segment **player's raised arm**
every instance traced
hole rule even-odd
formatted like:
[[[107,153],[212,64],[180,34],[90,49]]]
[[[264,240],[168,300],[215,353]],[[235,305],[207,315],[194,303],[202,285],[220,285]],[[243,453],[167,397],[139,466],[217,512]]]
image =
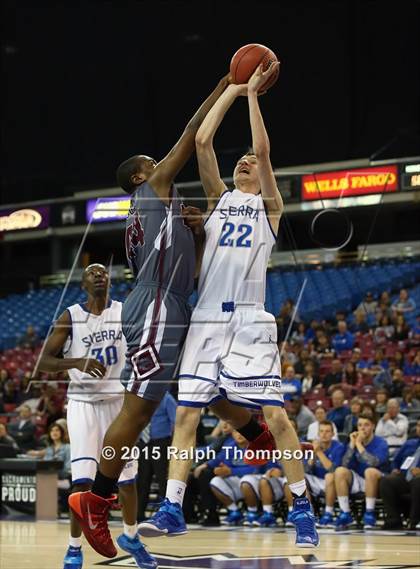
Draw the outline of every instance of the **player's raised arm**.
[[[261,185],[261,193],[266,207],[269,220],[274,232],[277,233],[280,219],[283,211],[283,201],[277,186],[270,159],[270,143],[259,106],[258,97],[258,91],[260,88],[276,70],[280,63],[276,62],[271,64],[268,70],[264,72],[261,65],[258,67],[248,82],[248,97],[253,150],[257,160],[257,165],[259,177]]]
[[[217,161],[213,146],[213,142],[214,136],[226,113],[233,103],[236,98],[240,95],[246,93],[246,86],[230,84],[208,113],[198,131],[195,139],[200,178],[208,200],[208,211],[212,210],[224,189],[225,185],[221,179]]]
[[[163,199],[167,199],[169,195],[170,186],[177,175],[194,152],[195,146],[195,137],[198,130],[208,112],[226,88],[229,82],[229,75],[225,75],[219,82],[217,86],[207,99],[203,103],[196,112],[187,125],[183,133],[178,141],[168,154],[158,163],[152,174],[149,178],[149,182],[159,196]]]
[[[38,366],[38,370],[48,372],[58,372],[74,368],[98,378],[104,376],[106,369],[97,359],[81,358],[62,358],[57,356],[63,349],[72,329],[72,324],[69,312],[66,309],[57,321],[51,334],[46,340]]]

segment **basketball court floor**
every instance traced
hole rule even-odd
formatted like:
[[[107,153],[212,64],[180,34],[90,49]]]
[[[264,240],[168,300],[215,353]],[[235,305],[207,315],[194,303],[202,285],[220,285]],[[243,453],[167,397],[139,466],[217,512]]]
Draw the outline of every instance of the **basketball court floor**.
[[[298,549],[294,547],[294,534],[293,530],[247,529],[219,528],[212,530],[197,529],[190,530],[188,535],[172,538],[162,538],[145,540],[151,552],[157,557],[160,569],[321,569],[332,569],[336,567],[368,567],[380,569],[420,568],[420,531],[415,534],[378,531],[362,532],[355,530],[342,533],[326,530],[321,531],[321,546],[316,549]],[[68,538],[68,522],[34,522],[0,521],[0,569],[61,569]],[[136,567],[134,560],[123,552],[111,560],[99,557],[86,543],[84,547],[85,562],[84,569],[106,567]],[[112,533],[114,537],[118,536],[121,525],[112,524]]]

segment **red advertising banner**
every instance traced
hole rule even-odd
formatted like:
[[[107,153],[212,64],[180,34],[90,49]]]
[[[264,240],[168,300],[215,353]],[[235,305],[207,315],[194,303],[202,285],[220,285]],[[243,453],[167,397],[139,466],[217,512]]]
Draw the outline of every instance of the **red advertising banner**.
[[[387,165],[385,166],[364,168],[331,172],[321,172],[309,175],[303,175],[301,179],[302,196],[302,200],[313,200],[363,195],[381,193],[395,192],[398,186],[397,165]]]

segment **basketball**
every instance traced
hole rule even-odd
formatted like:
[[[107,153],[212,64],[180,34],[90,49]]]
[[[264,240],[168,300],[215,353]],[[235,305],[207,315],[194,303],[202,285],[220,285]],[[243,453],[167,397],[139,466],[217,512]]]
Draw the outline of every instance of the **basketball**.
[[[233,84],[243,84],[247,83],[254,72],[260,64],[263,64],[263,70],[266,71],[272,63],[278,61],[278,59],[274,52],[266,46],[259,44],[247,44],[239,49],[232,58],[230,65],[230,71]],[[259,90],[260,93],[267,91],[277,81],[279,74],[279,67],[276,71]]]

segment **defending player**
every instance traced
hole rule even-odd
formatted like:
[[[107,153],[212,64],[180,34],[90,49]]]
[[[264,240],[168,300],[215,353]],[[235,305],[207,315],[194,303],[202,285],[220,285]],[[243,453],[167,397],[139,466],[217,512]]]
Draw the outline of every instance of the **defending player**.
[[[109,276],[106,268],[99,264],[92,264],[84,270],[81,287],[86,291],[88,298],[85,304],[76,304],[67,308],[55,324],[54,329],[46,342],[39,365],[40,370],[52,372],[68,370],[69,376],[67,420],[71,449],[72,482],[74,491],[85,491],[90,489],[95,477],[102,448],[102,442],[107,429],[119,412],[123,401],[123,387],[119,379],[125,360],[126,343],[121,329],[121,302],[108,300]],[[132,555],[140,567],[144,567],[144,563],[153,563],[152,559],[139,540],[137,534],[137,503],[135,479],[137,472],[137,462],[132,460],[127,463],[118,480],[120,500],[123,508],[124,532],[118,539],[119,546]],[[70,511],[71,523],[69,545],[64,561],[64,569],[81,569],[83,562],[80,525]],[[57,357],[62,351],[64,357]]]
[[[214,105],[197,133],[196,144],[201,180],[207,194],[218,205],[213,212],[209,212],[205,226],[206,241],[199,282],[199,299],[191,321],[180,371],[179,402],[173,445],[181,450],[193,447],[201,408],[223,397],[236,404],[251,407],[262,408],[267,423],[280,450],[298,451],[298,439],[287,417],[281,393],[280,365],[274,316],[264,311],[266,269],[278,229],[283,203],[277,187],[269,156],[270,145],[257,99],[258,90],[276,69],[275,63],[265,74],[259,67],[246,85],[230,85]],[[238,162],[234,172],[235,189],[229,192],[221,180],[212,142],[216,131],[236,97],[247,93],[254,153],[243,156]],[[190,461],[171,460],[166,499],[160,510],[147,522],[140,524],[139,531],[144,536],[178,535],[186,532],[181,506],[190,467]],[[305,495],[306,487],[302,462],[294,459],[282,463],[294,498],[292,518],[297,530],[297,546],[316,547],[319,541],[310,504]]]
[[[104,446],[114,448],[115,455],[111,458],[101,458],[97,474],[91,492],[76,492],[69,497],[69,505],[79,522],[88,541],[97,552],[107,557],[114,557],[117,553],[107,525],[108,512],[113,501],[113,488],[124,466],[123,449],[134,445],[141,431],[146,426],[171,382],[176,379],[176,368],[189,324],[190,314],[188,299],[192,291],[195,268],[194,243],[192,230],[184,223],[181,200],[172,181],[193,153],[196,133],[207,113],[228,85],[229,78],[225,77],[191,119],[178,142],[164,159],[157,164],[155,160],[143,155],[132,157],[118,166],[117,177],[120,186],[131,195],[131,205],[126,225],[126,251],[128,260],[136,279],[136,285],[124,304],[122,311],[123,332],[128,346],[126,361],[121,378],[126,388],[123,407],[105,435]],[[249,440],[257,442],[259,447],[272,442],[268,433],[264,432],[245,409],[239,410],[224,400],[213,406],[216,413],[227,420]]]

